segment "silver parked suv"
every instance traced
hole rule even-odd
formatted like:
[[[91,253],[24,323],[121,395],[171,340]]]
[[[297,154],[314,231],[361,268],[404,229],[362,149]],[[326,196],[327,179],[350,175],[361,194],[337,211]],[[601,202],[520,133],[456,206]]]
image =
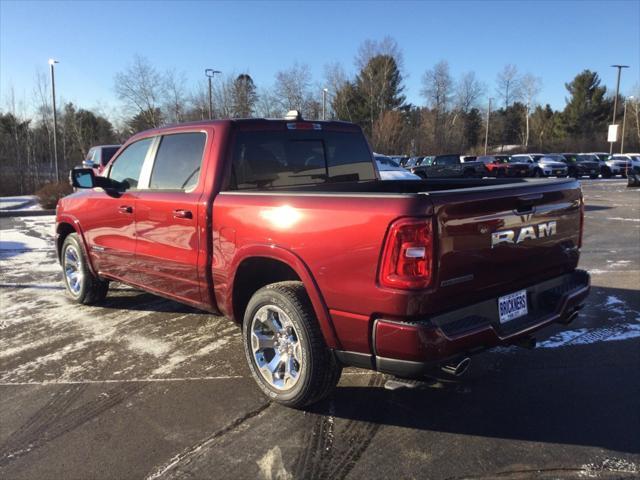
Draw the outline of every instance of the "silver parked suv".
[[[532,165],[532,176],[537,177],[551,177],[549,176],[566,177],[568,174],[568,167],[563,161],[563,157],[560,155],[546,154],[539,154],[534,153],[530,154],[517,154],[511,156],[512,161],[531,163]]]

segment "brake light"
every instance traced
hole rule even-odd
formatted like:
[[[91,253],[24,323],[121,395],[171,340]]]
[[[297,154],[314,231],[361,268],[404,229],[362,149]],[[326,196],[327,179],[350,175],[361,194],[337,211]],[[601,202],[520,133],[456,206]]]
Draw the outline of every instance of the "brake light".
[[[585,209],[583,196],[581,191],[580,198],[580,226],[579,231],[578,248],[582,247],[583,234],[584,230],[584,209]]]
[[[394,222],[390,227],[383,253],[380,274],[380,281],[383,286],[404,289],[424,289],[431,283],[433,266],[433,241],[432,224],[430,219],[406,218]]]
[[[296,122],[294,123],[287,123],[287,128],[290,130],[322,130],[322,125],[317,123]]]

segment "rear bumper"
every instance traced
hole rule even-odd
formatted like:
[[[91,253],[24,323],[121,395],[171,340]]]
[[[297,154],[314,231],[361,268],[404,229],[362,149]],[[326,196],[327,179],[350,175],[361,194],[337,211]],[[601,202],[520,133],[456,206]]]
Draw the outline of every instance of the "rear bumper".
[[[554,323],[568,323],[573,320],[590,290],[590,278],[588,272],[577,270],[570,273],[527,287],[528,315],[500,324],[496,298],[491,299],[440,315],[416,321],[400,321],[381,318],[374,321],[373,332],[374,356],[367,359],[360,356],[355,357],[347,352],[339,352],[338,357],[345,356],[346,363],[368,367],[367,362],[371,363],[370,368],[405,377],[419,377],[439,364],[458,357],[472,354],[495,346],[512,344],[540,329]]]

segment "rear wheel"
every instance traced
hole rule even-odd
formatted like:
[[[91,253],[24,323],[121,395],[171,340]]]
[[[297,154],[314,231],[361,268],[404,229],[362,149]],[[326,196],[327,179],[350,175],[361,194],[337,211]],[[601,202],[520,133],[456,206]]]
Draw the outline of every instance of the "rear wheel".
[[[301,282],[281,282],[269,285],[257,291],[252,297],[246,309],[243,324],[243,334],[245,354],[253,377],[264,394],[272,400],[290,407],[301,408],[316,402],[327,396],[333,390],[341,375],[342,368],[326,345],[316,319],[311,303]]]
[[[61,251],[61,261],[67,294],[77,303],[88,305],[102,301],[106,297],[109,286],[109,282],[96,277],[90,270],[80,242],[76,233],[71,233],[65,239]]]
[[[602,170],[602,174],[603,178],[610,178],[612,177],[612,173],[610,169],[607,167],[606,167]]]
[[[537,178],[541,178],[543,175],[541,170],[539,169],[535,169],[534,172],[533,176]]]

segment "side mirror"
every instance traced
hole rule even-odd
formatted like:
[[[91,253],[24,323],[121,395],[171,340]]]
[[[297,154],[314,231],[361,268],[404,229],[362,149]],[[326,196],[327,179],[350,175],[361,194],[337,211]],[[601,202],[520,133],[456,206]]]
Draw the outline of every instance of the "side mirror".
[[[72,186],[76,188],[88,189],[97,186],[96,184],[94,172],[92,168],[75,168],[70,171],[70,181]]]

